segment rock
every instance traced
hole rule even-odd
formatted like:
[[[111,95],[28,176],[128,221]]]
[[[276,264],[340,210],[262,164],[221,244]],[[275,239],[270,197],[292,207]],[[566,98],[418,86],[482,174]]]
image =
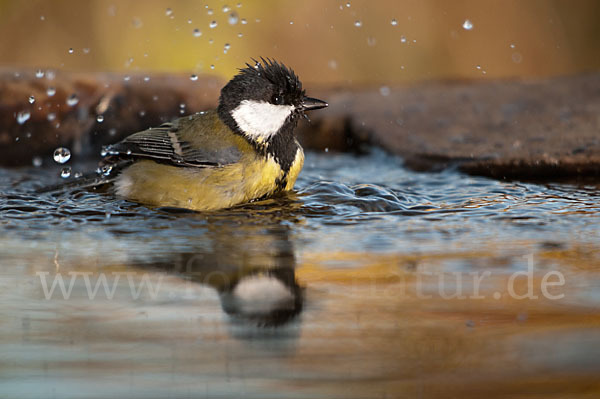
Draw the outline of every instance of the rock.
[[[408,167],[419,170],[434,170],[456,165],[466,173],[497,178],[554,180],[562,178],[587,177],[600,178],[600,74],[524,81],[458,82],[434,82],[407,87],[396,87],[384,90],[374,89],[351,91],[333,90],[321,90],[313,94],[328,101],[331,107],[325,112],[314,114],[313,132],[303,131],[312,147],[345,150],[363,144],[377,145],[404,158]]]
[[[330,107],[310,114],[311,123],[301,122],[298,131],[301,142],[307,149],[362,152],[367,146],[375,145],[403,157],[407,166],[417,170],[438,170],[455,165],[463,172],[497,178],[529,180],[555,180],[565,178],[600,177],[600,74],[584,75],[524,81],[429,82],[406,87],[390,87],[359,89],[310,88],[309,95],[329,101]],[[57,72],[39,79],[33,71],[18,72],[5,70],[0,72],[0,166],[30,165],[34,156],[50,157],[56,146],[70,147],[75,159],[98,157],[102,145],[118,141],[125,136],[180,116],[215,107],[223,81],[203,76],[192,82],[188,75],[138,75],[125,79],[125,75],[98,73],[77,73]],[[74,93],[80,101],[74,105],[67,104],[67,100]],[[47,93],[51,86],[57,90],[53,96]],[[36,99],[32,105],[28,100],[31,95]]]
[[[39,79],[34,71],[15,71],[0,70],[0,166],[30,165],[35,155],[49,160],[54,149],[60,146],[68,147],[74,155],[75,160],[91,157],[99,157],[101,146],[117,141],[123,137],[140,130],[159,125],[176,117],[212,107],[216,104],[222,83],[215,78],[203,77],[191,82],[189,76],[152,74],[146,82],[146,75],[136,74],[126,78],[126,75],[101,73],[74,73],[45,71],[44,76]],[[24,121],[22,115],[31,115]],[[29,96],[33,96],[34,102],[30,103]],[[73,96],[78,100],[76,104]]]

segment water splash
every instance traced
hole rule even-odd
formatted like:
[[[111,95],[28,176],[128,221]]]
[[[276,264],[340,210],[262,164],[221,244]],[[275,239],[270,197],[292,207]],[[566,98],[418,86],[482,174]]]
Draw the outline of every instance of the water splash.
[[[56,149],[55,150],[53,156],[54,161],[60,164],[63,164],[69,161],[71,157],[71,153],[69,149],[64,147],[60,147]]]
[[[21,111],[17,113],[16,118],[18,124],[21,125],[28,121],[30,119],[31,115],[30,111]]]
[[[62,168],[60,174],[61,178],[69,178],[71,175],[71,167],[67,166],[67,167]]]
[[[72,94],[67,98],[66,103],[69,106],[74,106],[78,104],[79,103],[79,99],[76,94]]]

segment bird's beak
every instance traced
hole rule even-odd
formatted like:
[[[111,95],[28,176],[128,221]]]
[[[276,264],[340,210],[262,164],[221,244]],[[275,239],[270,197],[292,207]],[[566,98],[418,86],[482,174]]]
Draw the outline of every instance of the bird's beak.
[[[328,106],[328,103],[318,99],[308,97],[304,97],[304,98],[301,104],[303,110],[305,111],[319,109],[324,108]]]

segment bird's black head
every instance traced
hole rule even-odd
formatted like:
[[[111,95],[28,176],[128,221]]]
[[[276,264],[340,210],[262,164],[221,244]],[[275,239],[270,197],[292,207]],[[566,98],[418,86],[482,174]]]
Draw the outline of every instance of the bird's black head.
[[[322,101],[306,97],[300,80],[293,70],[273,60],[261,58],[261,62],[254,60],[254,65],[247,64],[221,91],[218,109],[219,116],[233,131],[244,136],[254,143],[267,144],[277,136],[283,134],[291,136],[296,125],[298,117],[303,115],[306,110],[324,108],[328,104]]]

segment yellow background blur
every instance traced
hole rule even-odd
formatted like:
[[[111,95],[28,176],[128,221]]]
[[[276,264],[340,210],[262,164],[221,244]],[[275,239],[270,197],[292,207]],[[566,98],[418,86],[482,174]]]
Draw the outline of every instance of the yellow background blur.
[[[355,84],[391,84],[434,78],[480,78],[569,74],[599,69],[600,63],[600,1],[508,0],[319,1],[196,1],[108,1],[102,0],[0,1],[0,65],[13,67],[58,68],[69,70],[116,71],[184,71],[190,73],[211,73],[227,78],[252,57],[273,57],[293,67],[305,82],[331,83],[345,86]],[[473,28],[469,31],[462,27],[466,19],[472,20]],[[203,33],[197,38],[193,33],[195,28]],[[216,21],[217,27],[210,28],[211,21]],[[224,50],[227,43],[231,46],[225,55]]]

